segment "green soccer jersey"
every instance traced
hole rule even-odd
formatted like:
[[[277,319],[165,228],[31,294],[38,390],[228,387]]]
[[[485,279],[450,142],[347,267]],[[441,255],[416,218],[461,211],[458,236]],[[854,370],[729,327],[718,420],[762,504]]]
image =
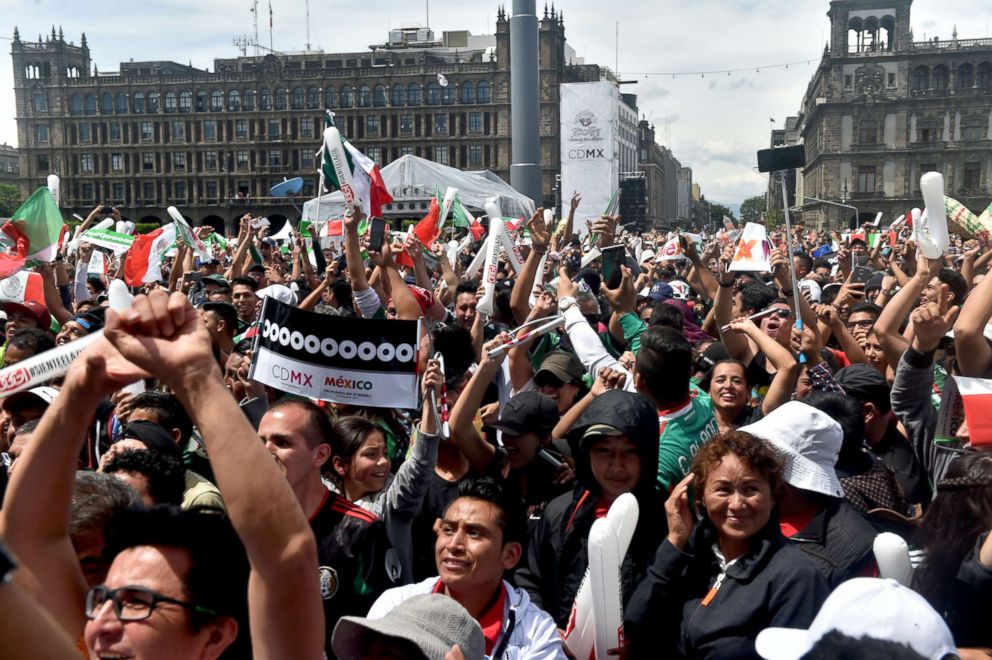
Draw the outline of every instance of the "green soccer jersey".
[[[684,405],[671,411],[659,411],[660,436],[659,441],[658,488],[666,494],[690,472],[692,459],[702,445],[720,432],[714,415],[712,401],[708,395],[695,387],[691,387],[690,400]]]

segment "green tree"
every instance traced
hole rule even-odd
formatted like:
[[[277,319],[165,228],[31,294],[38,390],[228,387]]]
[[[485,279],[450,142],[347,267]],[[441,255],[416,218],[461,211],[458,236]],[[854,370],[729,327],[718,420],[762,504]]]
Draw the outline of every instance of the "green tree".
[[[12,184],[0,184],[0,217],[10,217],[13,213],[20,205],[22,201],[20,196],[20,192],[17,186]]]
[[[732,219],[736,219],[736,218],[732,210],[728,207],[724,205],[716,203],[710,203],[710,217],[712,222],[718,227],[723,227],[723,220],[724,216],[730,217]]]
[[[758,195],[744,200],[740,206],[740,217],[743,222],[761,222],[762,216],[766,209],[766,200],[764,195]]]

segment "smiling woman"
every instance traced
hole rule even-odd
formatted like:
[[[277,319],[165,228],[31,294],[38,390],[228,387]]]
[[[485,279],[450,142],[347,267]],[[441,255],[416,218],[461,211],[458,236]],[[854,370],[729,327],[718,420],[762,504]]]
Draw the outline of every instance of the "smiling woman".
[[[665,506],[668,519],[669,535],[659,548],[647,576],[638,587],[626,609],[624,629],[636,657],[642,657],[648,648],[677,648],[681,657],[734,657],[752,655],[758,632],[778,621],[789,621],[789,627],[808,627],[829,591],[826,582],[815,566],[783,538],[774,509],[781,486],[781,464],[772,446],[749,434],[735,431],[716,436],[700,450],[693,461],[693,472],[674,488]],[[702,520],[698,523],[689,505],[689,488],[693,485]]]

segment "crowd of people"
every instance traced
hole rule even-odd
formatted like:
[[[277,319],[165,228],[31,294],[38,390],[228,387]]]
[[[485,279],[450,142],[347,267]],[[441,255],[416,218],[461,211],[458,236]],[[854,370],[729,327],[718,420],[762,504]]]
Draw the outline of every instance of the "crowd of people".
[[[361,207],[345,215],[341,240],[321,243],[315,225],[279,242],[249,214],[207,260],[181,241],[125,311],[108,310],[107,289],[124,272],[123,255],[108,254],[108,273],[88,273],[93,244],[66,240],[53,263],[38,264],[44,298],[4,302],[3,368],[103,330],[62,376],[0,400],[0,447],[6,467],[0,516],[0,654],[4,657],[175,658],[572,658],[577,598],[590,566],[589,531],[619,497],[633,494],[640,514],[619,566],[623,636],[611,655],[630,658],[992,658],[992,630],[982,624],[992,593],[992,457],[970,433],[952,377],[992,375],[992,245],[956,234],[945,256],[925,259],[910,228],[829,232],[804,227],[769,231],[770,272],[734,270],[736,232],[685,234],[678,250],[663,250],[675,234],[627,231],[617,216],[602,216],[579,227],[581,199],[575,194],[560,221],[548,224],[541,208],[514,233],[520,270],[504,254],[492,271],[492,315],[476,309],[488,291],[470,267],[486,239],[424,245],[410,232],[371,246]],[[400,410],[311,400],[280,391],[249,377],[264,298],[320,313],[331,330],[336,318],[420,320],[420,409]],[[905,540],[912,579],[885,579],[872,546],[882,532]],[[518,342],[515,328],[560,316],[553,331]],[[614,245],[626,247],[614,274],[594,254]],[[83,226],[102,218],[98,206]]]

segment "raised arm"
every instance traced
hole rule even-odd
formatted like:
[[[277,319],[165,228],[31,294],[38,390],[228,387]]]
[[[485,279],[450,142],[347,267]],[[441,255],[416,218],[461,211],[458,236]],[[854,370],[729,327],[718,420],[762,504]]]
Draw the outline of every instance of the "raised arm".
[[[921,254],[915,274],[905,285],[888,303],[883,309],[873,328],[875,334],[878,338],[889,364],[897,365],[902,354],[909,345],[899,332],[900,326],[917,304],[923,291],[932,278],[936,276],[942,265],[942,259],[926,260]]]
[[[777,370],[767,393],[762,402],[762,410],[765,415],[789,401],[795,388],[795,382],[798,371],[798,364],[790,351],[760,329],[752,320],[738,319],[731,323],[730,332],[739,332],[744,334],[754,341],[760,351],[764,353],[770,363]]]
[[[52,265],[47,263],[42,265],[37,269],[41,276],[43,285],[44,302],[46,307],[59,324],[63,324],[74,316],[71,311],[65,308],[63,304],[56,285],[55,276]]]
[[[722,328],[730,323],[731,319],[733,303],[733,285],[735,277],[733,272],[728,272],[727,267],[732,261],[734,250],[734,245],[726,245],[719,259],[718,288],[714,303],[714,320],[719,333],[719,337],[731,357],[749,363],[754,357],[745,335],[739,333],[725,332]]]
[[[522,324],[528,316],[530,309],[529,300],[543,255],[547,253],[550,240],[550,228],[546,227],[543,217],[543,208],[538,208],[532,217],[529,225],[531,234],[532,242],[531,250],[511,291],[510,307],[517,324]]]
[[[148,297],[138,297],[131,308],[118,315],[110,311],[104,335],[127,360],[161,379],[176,394],[200,431],[232,523],[245,548],[252,569],[248,593],[253,656],[259,659],[295,658],[322,659],[324,626],[318,582],[312,574],[317,563],[316,544],[305,515],[285,478],[226,389],[211,350],[210,334],[184,295],[153,291]]]
[[[496,455],[496,450],[476,430],[473,424],[474,415],[481,405],[487,388],[500,369],[506,354],[504,353],[495,360],[488,358],[488,351],[502,344],[509,338],[505,332],[498,337],[484,345],[480,364],[467,383],[451,413],[449,421],[452,435],[474,471],[479,474],[487,474]]]
[[[958,365],[962,375],[974,377],[984,377],[992,366],[992,350],[984,336],[984,331],[992,316],[992,277],[986,276],[967,297],[954,325],[954,340],[958,356],[968,356],[968,359],[958,359]]]

